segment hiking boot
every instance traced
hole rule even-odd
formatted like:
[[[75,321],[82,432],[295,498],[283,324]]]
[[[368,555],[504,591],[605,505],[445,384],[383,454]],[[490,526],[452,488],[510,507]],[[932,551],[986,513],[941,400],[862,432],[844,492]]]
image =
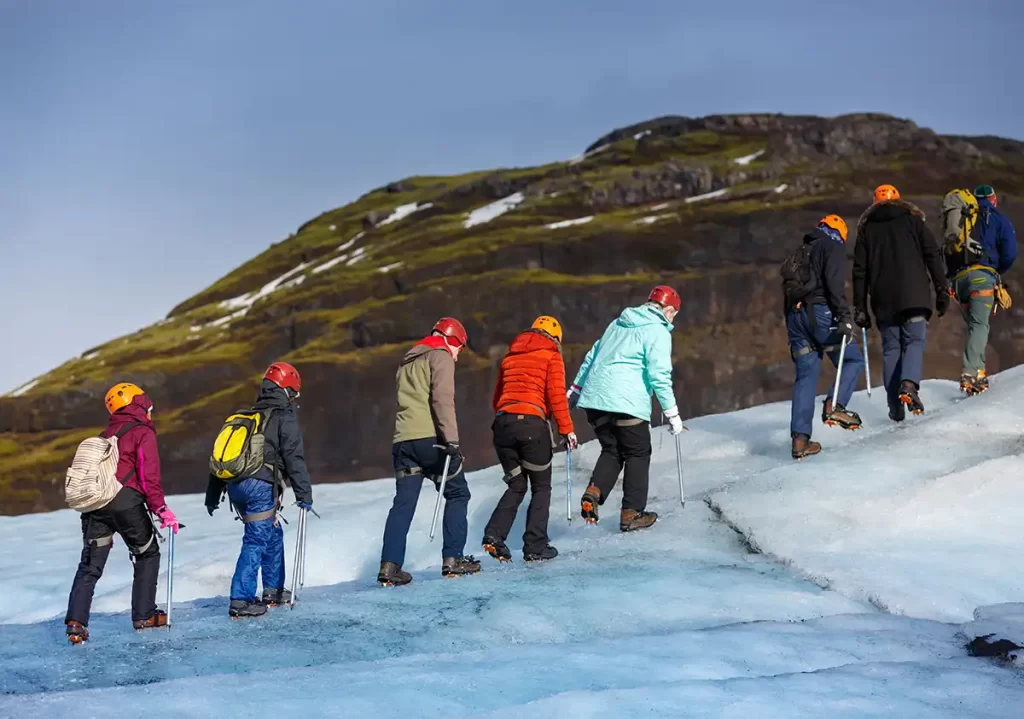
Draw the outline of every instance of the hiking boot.
[[[925,409],[923,404],[920,399],[917,386],[911,381],[906,380],[901,383],[899,397],[900,401],[905,404],[907,409],[914,415],[920,415],[924,413]]]
[[[399,565],[393,562],[384,561],[381,564],[377,579],[378,583],[384,586],[401,586],[409,584],[412,580],[412,575],[407,572],[403,571]]]
[[[792,456],[794,460],[799,460],[805,457],[818,454],[822,448],[820,444],[811,440],[807,435],[800,434],[792,437]]]
[[[478,573],[481,568],[480,563],[471,555],[460,557],[447,557],[443,559],[442,570],[442,576],[447,577],[456,577]]]
[[[511,552],[504,541],[488,536],[484,536],[482,544],[483,549],[491,556],[500,562],[512,562],[512,557]]]
[[[558,551],[554,546],[548,545],[538,552],[528,552],[524,551],[524,560],[527,562],[533,562],[550,560],[558,556]]]
[[[598,510],[600,498],[600,490],[591,483],[587,488],[581,499],[581,517],[588,523],[597,523],[599,520]]]
[[[960,390],[968,396],[977,395],[987,390],[989,385],[987,376],[985,374],[984,370],[980,370],[977,376],[973,376],[969,374],[962,374],[960,382]]]
[[[648,528],[654,524],[657,520],[658,515],[654,512],[640,511],[632,509],[623,509],[620,514],[620,532],[629,532]]]
[[[81,644],[87,641],[89,637],[89,633],[86,627],[79,622],[72,620],[66,621],[66,632],[69,642],[73,644]]]
[[[905,406],[901,401],[897,405],[889,407],[889,412],[888,412],[890,420],[897,423],[905,421]]]
[[[989,379],[986,374],[985,370],[979,370],[976,378],[975,383],[979,389],[979,392],[985,392],[989,387]]]
[[[843,405],[837,404],[833,407],[832,400],[826,400],[823,405],[822,418],[822,422],[829,426],[838,426],[844,429],[851,430],[856,430],[861,427],[862,421],[858,414],[845,408]]]
[[[144,620],[133,620],[134,630],[139,631],[150,628],[163,627],[167,625],[167,617],[166,612],[157,609],[152,616]]]
[[[249,618],[263,616],[267,611],[267,607],[258,601],[249,602],[245,600],[231,599],[229,607],[229,616],[232,618]]]
[[[291,591],[281,588],[264,588],[262,595],[262,605],[269,607],[273,607],[281,605],[286,605],[290,603],[292,595]]]

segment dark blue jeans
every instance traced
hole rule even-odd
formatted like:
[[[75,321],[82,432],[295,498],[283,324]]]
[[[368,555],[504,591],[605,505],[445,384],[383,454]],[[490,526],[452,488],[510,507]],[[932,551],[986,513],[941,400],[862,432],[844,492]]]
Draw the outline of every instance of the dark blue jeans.
[[[416,473],[396,479],[396,495],[385,526],[381,560],[394,563],[400,566],[404,563],[408,532],[414,516],[424,476],[430,476],[439,490],[446,454],[435,446],[437,442],[434,437],[393,444],[393,460],[396,476],[403,470],[418,469]],[[443,536],[442,557],[462,557],[467,538],[468,528],[467,514],[470,492],[461,461],[453,458],[449,471],[449,477],[445,485],[442,530]]]
[[[258,572],[262,569],[263,589],[278,589],[284,586],[285,574],[283,530],[275,517],[245,524],[242,546],[231,583],[231,598],[252,602],[256,600]],[[228,493],[231,503],[240,514],[253,514],[270,510],[275,507],[272,484],[258,479],[248,478],[229,484]]]
[[[815,313],[813,327],[807,309],[803,308],[787,313],[786,320],[791,353],[795,364],[796,373],[791,410],[791,435],[801,434],[810,437],[812,432],[817,385],[824,354],[828,354],[831,361],[838,367],[842,336],[833,327],[832,315],[827,305],[812,305],[810,310]],[[847,407],[864,367],[863,357],[855,339],[848,342],[844,357],[837,404]],[[829,386],[827,398],[831,398],[834,386]]]
[[[926,347],[927,323],[922,316],[901,323],[891,324],[878,323],[882,341],[883,359],[883,381],[886,389],[889,408],[900,407],[899,390],[902,381],[910,381],[919,387],[923,373],[923,355]]]

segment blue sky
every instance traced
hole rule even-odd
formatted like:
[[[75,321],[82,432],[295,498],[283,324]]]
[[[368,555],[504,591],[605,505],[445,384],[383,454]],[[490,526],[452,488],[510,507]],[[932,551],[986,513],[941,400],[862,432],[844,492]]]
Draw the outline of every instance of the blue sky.
[[[93,0],[0,0],[0,326],[3,392],[98,344],[144,326],[321,211],[344,204],[373,187],[404,176],[546,162],[573,156],[602,132],[658,115],[768,111],[828,115],[875,110],[905,117],[944,133],[995,134],[1024,139],[1023,2],[834,2],[560,2],[366,1]]]

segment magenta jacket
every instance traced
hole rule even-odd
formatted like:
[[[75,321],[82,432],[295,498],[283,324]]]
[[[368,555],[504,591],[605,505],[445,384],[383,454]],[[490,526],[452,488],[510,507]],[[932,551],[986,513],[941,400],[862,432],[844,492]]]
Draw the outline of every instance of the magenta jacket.
[[[144,394],[134,397],[131,404],[111,414],[107,428],[101,435],[105,437],[112,437],[125,425],[135,422],[142,423],[126,432],[118,441],[119,461],[117,471],[117,476],[124,486],[136,490],[144,496],[149,510],[155,514],[166,506],[161,480],[160,464],[157,448],[156,433],[153,423],[147,417],[147,412],[153,402]]]

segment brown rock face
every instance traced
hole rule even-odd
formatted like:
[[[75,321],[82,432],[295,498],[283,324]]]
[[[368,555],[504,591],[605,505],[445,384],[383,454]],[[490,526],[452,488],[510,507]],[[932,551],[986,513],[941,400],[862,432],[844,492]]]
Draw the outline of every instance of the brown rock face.
[[[303,225],[297,233],[174,310],[165,322],[98,348],[98,359],[77,358],[47,375],[25,396],[0,398],[0,514],[61,508],[61,478],[78,441],[106,424],[102,396],[113,381],[136,381],[155,401],[166,487],[170,493],[202,490],[212,437],[224,416],[252,401],[263,369],[276,358],[293,362],[303,375],[300,419],[306,434],[306,457],[315,483],[390,477],[394,373],[402,354],[444,314],[461,318],[470,333],[470,349],[457,367],[457,406],[470,469],[493,465],[490,400],[497,366],[511,339],[541,314],[555,314],[565,325],[567,375],[573,377],[587,349],[624,307],[642,303],[653,284],[672,284],[684,298],[674,334],[675,389],[685,418],[789,398],[794,377],[781,310],[779,263],[824,214],[837,212],[854,228],[874,186],[889,181],[924,209],[935,230],[941,195],[949,188],[991,182],[1000,192],[1002,208],[1020,228],[1024,223],[1019,196],[1022,143],[994,138],[949,138],[884,115],[859,115],[833,119],[763,115],[663,118],[615,131],[595,142],[580,162],[451,178],[411,178],[387,185]],[[994,318],[988,361],[992,372],[1024,361],[1024,293],[1016,268],[1004,278],[1019,300],[1016,308]],[[955,309],[930,325],[926,376],[958,378],[965,326]],[[504,214],[470,225],[466,213],[516,193],[523,194]],[[397,223],[381,224],[398,205],[432,203]],[[874,385],[881,380],[877,333],[870,340]],[[554,222],[595,216],[577,226],[548,228]],[[685,199],[724,189],[721,197],[689,203]],[[581,416],[576,416],[580,438],[591,438]],[[825,370],[820,389],[835,375]],[[273,291],[255,292],[281,279]],[[761,150],[756,160],[736,162]]]

